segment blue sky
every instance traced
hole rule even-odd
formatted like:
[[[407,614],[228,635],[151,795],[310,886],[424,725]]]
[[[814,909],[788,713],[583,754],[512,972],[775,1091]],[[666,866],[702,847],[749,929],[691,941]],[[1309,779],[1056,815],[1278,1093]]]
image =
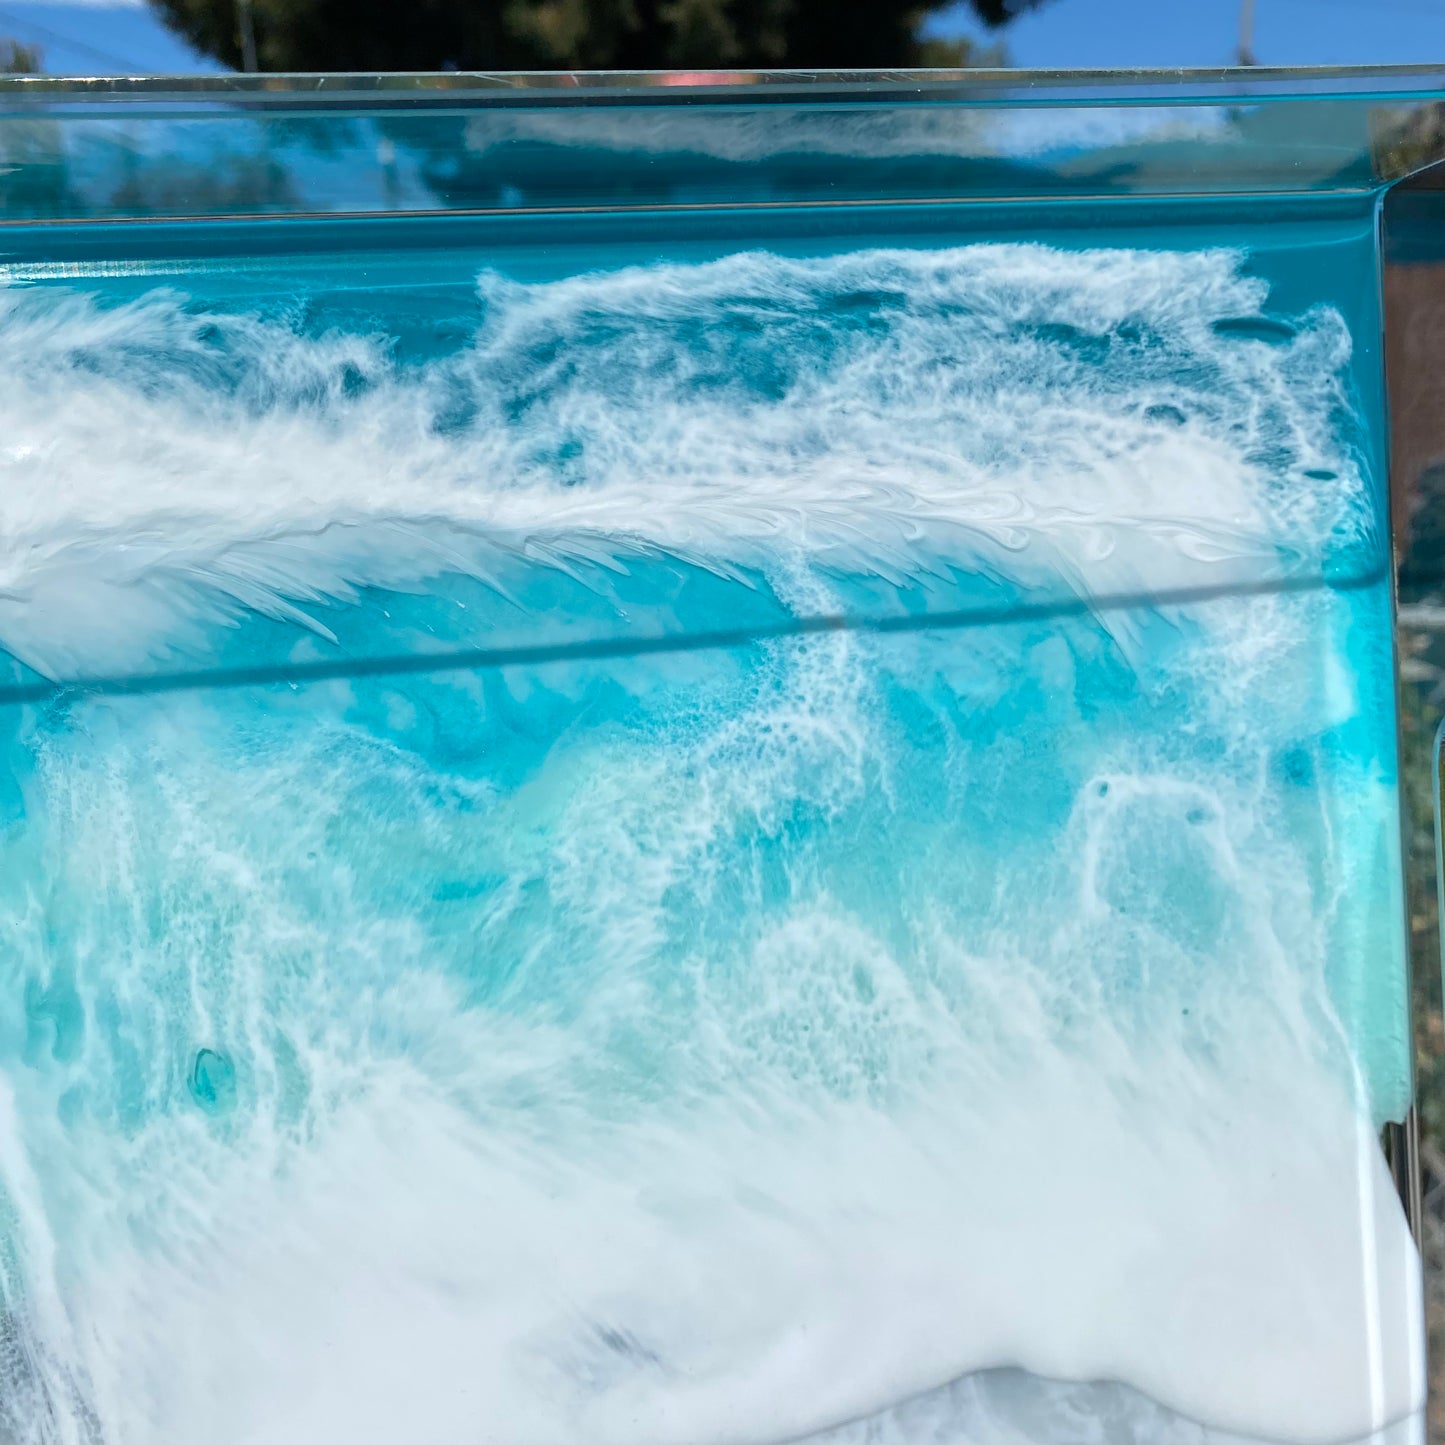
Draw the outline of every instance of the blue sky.
[[[1211,66],[1230,62],[1237,41],[1239,0],[1054,0],[1004,33],[1013,63],[1034,66]],[[1255,54],[1262,64],[1445,62],[1445,0],[1256,0]],[[73,0],[0,0],[0,33],[42,45],[48,70],[57,73],[175,72],[216,68],[190,53],[140,4],[77,3]],[[937,16],[933,28],[944,34],[980,33],[963,8]]]
[[[156,19],[144,3],[53,3],[49,0],[0,0],[0,35],[41,46],[46,71],[59,74],[119,74],[153,72],[182,73],[219,67],[193,54]]]
[[[1213,66],[1232,62],[1238,39],[1241,0],[1055,0],[1021,19],[1003,33],[1012,63],[1036,67]],[[1445,63],[1445,0],[1255,0],[1254,51],[1258,63],[1273,65],[1328,64]],[[939,33],[983,34],[961,8],[933,22]]]

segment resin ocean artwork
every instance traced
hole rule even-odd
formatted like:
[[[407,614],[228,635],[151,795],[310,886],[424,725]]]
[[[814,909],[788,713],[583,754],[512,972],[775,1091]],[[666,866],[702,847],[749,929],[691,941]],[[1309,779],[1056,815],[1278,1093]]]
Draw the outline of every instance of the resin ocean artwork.
[[[8,1445],[382,1445],[1235,1445],[1413,1441],[1424,1399],[1418,1255],[1378,1137],[1411,1106],[1380,403],[1367,217],[1286,252],[1220,233],[789,243],[455,250],[420,280],[405,259],[13,275],[0,297],[0,637],[7,655],[0,837],[0,1439]]]

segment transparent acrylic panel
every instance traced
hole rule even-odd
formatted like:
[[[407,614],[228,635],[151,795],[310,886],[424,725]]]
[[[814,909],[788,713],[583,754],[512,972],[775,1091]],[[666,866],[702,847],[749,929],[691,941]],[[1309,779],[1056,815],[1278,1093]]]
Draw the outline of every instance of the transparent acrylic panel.
[[[586,77],[561,101],[539,77],[440,93],[472,132],[525,115],[561,147],[513,146],[517,196],[360,201],[343,148],[337,204],[197,190],[193,164],[230,164],[205,128],[177,141],[180,106],[254,132],[336,99],[354,126],[425,120],[421,82],[352,80],[183,96],[96,86],[6,89],[4,125],[49,126],[3,184],[52,188],[0,232],[0,727],[0,1441],[537,1441],[570,1445],[1410,1443],[1426,1438],[1410,961],[1421,887],[1402,850],[1401,732],[1411,861],[1419,857],[1413,703],[1397,689],[1384,357],[1381,187],[1436,155],[1427,78],[1384,74],[1180,80],[771,78],[692,86]],[[838,161],[826,140],[847,103],[885,134],[941,113],[1047,128],[1071,105],[1096,129],[1046,186],[1009,188],[956,149],[931,185]],[[43,168],[73,162],[120,104],[153,207]],[[1220,113],[1164,165],[1109,171],[1134,115],[1187,103]],[[655,126],[763,136],[786,116],[793,159],[655,160]],[[1272,152],[1246,129],[1257,112],[1281,128]]]
[[[1362,191],[1407,173],[1443,152],[1430,105],[1445,87],[1445,69],[1107,75],[937,71],[889,76],[779,74],[531,76],[246,77],[79,81],[0,77],[0,220],[54,220],[302,214],[730,207],[998,199]]]
[[[1406,829],[1409,936],[1414,1001],[1419,1105],[1420,1231],[1427,1270],[1427,1319],[1431,1366],[1431,1438],[1445,1438],[1445,1191],[1445,1030],[1442,1026],[1440,900],[1442,884],[1438,766],[1434,761],[1445,704],[1441,647],[1445,608],[1444,498],[1440,486],[1445,455],[1445,418],[1438,405],[1439,366],[1445,347],[1445,208],[1435,172],[1428,171],[1389,194],[1383,207],[1384,288],[1391,439],[1391,483],[1394,538],[1398,569],[1401,760]]]

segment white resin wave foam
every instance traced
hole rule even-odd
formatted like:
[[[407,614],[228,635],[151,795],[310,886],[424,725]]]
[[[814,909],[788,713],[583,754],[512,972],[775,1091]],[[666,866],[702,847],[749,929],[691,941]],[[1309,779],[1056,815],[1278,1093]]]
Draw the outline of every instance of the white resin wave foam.
[[[951,565],[991,569],[1041,587],[1108,594],[1263,578],[1316,560],[1326,540],[1366,525],[1358,458],[1338,443],[1349,336],[1333,313],[1312,314],[1295,333],[1252,340],[1216,328],[1259,318],[1266,293],[1230,253],[1058,252],[1035,246],[981,246],[942,252],[884,251],[810,261],[749,254],[699,266],[653,266],[530,286],[482,277],[483,322],[472,348],[427,367],[397,366],[380,340],[332,334],[313,340],[278,322],[197,311],[165,292],[119,308],[16,289],[0,297],[0,643],[48,675],[121,671],[243,609],[292,618],[317,598],[349,598],[357,585],[411,586],[443,570],[495,576],[516,563],[582,567],[657,552],[721,569],[813,565],[906,579]]]
[[[1345,648],[1379,618],[1351,594],[1320,592],[1193,603],[1125,652],[1092,620],[916,637],[788,639],[745,654],[83,704],[61,720],[7,714],[19,761],[0,890],[0,1304],[0,1430],[25,1445],[373,1445],[783,1445],[1218,1445],[1406,1440],[1422,1401],[1418,1260],[1375,1139],[1377,1107],[1331,961],[1390,980],[1393,790],[1372,759],[1330,758],[1313,740],[1366,709]],[[0,642],[50,675],[135,667],[176,648],[198,657],[247,609],[320,626],[360,586],[416,587],[443,571],[610,567],[660,555],[763,574],[797,612],[831,612],[858,577],[939,578],[952,566],[1085,595],[1284,575],[1371,539],[1368,496],[1344,408],[1348,335],[1330,312],[1277,326],[1238,257],[978,248],[801,261],[754,255],[523,286],[487,274],[476,343],[446,360],[406,365],[376,342],[198,311],[164,294],[117,309],[40,293],[2,297]],[[198,1048],[232,1061],[193,1098]]]

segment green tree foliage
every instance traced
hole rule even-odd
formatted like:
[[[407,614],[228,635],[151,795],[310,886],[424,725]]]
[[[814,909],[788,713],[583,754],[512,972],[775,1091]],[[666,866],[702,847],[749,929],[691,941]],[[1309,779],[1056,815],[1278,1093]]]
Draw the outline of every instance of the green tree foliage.
[[[830,68],[970,63],[979,59],[965,42],[945,43],[920,39],[920,23],[949,0],[405,0],[252,0],[259,68],[270,71],[366,71],[549,69],[753,68],[774,66]],[[195,47],[238,69],[242,62],[237,0],[151,0],[165,22]],[[998,26],[1045,0],[967,0],[984,24]]]
[[[39,47],[0,37],[0,74],[29,74],[38,73],[42,67],[42,53]]]

